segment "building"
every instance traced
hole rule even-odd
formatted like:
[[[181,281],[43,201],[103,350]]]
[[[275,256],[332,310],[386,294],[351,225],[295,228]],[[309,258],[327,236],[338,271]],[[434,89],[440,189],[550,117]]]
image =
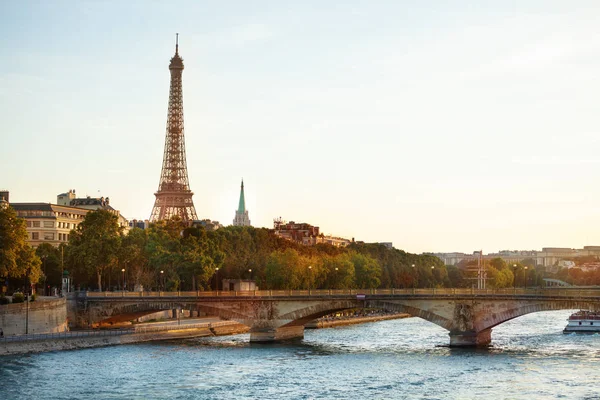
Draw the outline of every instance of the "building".
[[[352,243],[353,241],[344,238],[321,234],[319,227],[311,225],[307,223],[295,223],[294,221],[286,222],[280,218],[274,219],[274,233],[278,236],[291,241],[307,246],[323,243],[329,244],[338,247],[345,247]]]
[[[250,291],[259,290],[254,280],[236,279],[222,279],[222,291]]]
[[[0,209],[2,209],[9,206],[9,191],[4,190],[0,190]]]
[[[134,219],[129,221],[129,227],[132,228],[144,229],[148,229],[150,224],[149,220],[140,220]]]
[[[490,260],[496,258],[500,258],[509,264],[521,262],[528,259],[532,259],[537,265],[543,266],[549,268],[553,266],[557,266],[560,261],[565,260],[571,260],[580,257],[590,257],[588,256],[600,257],[600,246],[584,246],[583,249],[559,248],[544,248],[540,251],[530,250],[502,250],[496,253],[491,253],[483,255],[483,260]],[[441,259],[447,265],[456,265],[461,262],[466,261],[477,261],[480,256],[478,251],[468,254],[456,252],[446,253],[422,253],[435,256]]]
[[[274,219],[274,234],[287,240],[293,241],[305,245],[313,245],[317,243],[317,238],[319,235],[319,227],[313,226],[307,223],[295,223],[294,221],[286,222],[280,218]]]
[[[68,192],[57,195],[57,205],[69,206],[89,210],[94,210],[102,209],[108,211],[117,216],[119,227],[124,228],[126,232],[131,228],[128,220],[120,214],[119,210],[114,209],[110,204],[110,197],[105,197],[93,198],[89,196],[81,198],[77,198],[75,194],[75,190],[71,188]]]
[[[18,217],[24,219],[26,223],[28,238],[28,242],[31,246],[36,247],[42,243],[49,243],[56,247],[62,243],[66,243],[69,239],[70,231],[74,229],[82,222],[89,210],[75,207],[59,205],[47,203],[11,203],[10,205],[15,211]]]
[[[244,186],[243,179],[241,183],[241,188],[238,208],[235,214],[233,222],[233,226],[252,226],[249,218],[248,211],[245,206]]]
[[[63,243],[68,242],[71,230],[75,229],[83,220],[89,211],[100,209],[106,210],[117,216],[119,226],[124,228],[125,232],[129,231],[129,222],[116,210],[109,205],[109,199],[88,197],[80,199],[74,198],[75,190],[57,195],[57,204],[45,203],[9,203],[19,218],[25,219],[28,236],[28,243],[35,248],[42,243],[49,243],[56,247]],[[7,199],[9,194],[2,195]]]
[[[320,243],[324,243],[332,245],[336,247],[345,247],[351,244],[352,242],[351,240],[339,237],[335,237],[330,235],[321,235],[316,238],[316,244]]]
[[[213,221],[209,219],[205,219],[203,220],[199,220],[193,221],[192,227],[193,226],[200,226],[207,230],[208,231],[213,231],[223,227],[218,221]]]

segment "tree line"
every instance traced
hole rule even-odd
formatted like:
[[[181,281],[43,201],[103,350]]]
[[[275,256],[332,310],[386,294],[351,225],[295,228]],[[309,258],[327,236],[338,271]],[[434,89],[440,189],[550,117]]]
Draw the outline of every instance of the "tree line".
[[[153,224],[146,230],[133,228],[126,235],[118,224],[116,216],[104,210],[91,211],[69,236],[69,242],[57,248],[44,243],[34,250],[26,244],[27,236],[24,222],[9,208],[0,211],[0,276],[7,277],[13,288],[18,288],[26,282],[42,284],[44,288],[60,287],[63,270],[68,270],[74,286],[79,289],[100,290],[206,290],[222,289],[221,279],[251,279],[262,289],[307,289],[476,287],[476,272],[472,265],[445,266],[442,260],[432,255],[418,255],[387,247],[382,244],[356,242],[343,249],[325,243],[307,247],[278,237],[270,229],[230,226],[212,231],[199,227],[189,227],[176,217]],[[542,274],[532,265],[526,270],[525,264],[507,265],[501,258],[486,261],[487,288],[502,288],[516,286],[539,286]]]

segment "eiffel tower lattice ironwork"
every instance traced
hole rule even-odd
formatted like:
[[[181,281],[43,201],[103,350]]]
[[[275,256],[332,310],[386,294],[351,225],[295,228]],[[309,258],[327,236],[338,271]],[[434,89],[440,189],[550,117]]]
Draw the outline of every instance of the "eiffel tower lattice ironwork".
[[[178,37],[177,35],[175,55],[171,58],[169,68],[171,77],[168,110],[168,115],[163,162],[158,190],[155,194],[156,198],[149,222],[154,222],[169,219],[174,216],[178,216],[185,222],[191,222],[198,219],[192,198],[194,192],[190,190],[187,171],[184,132],[182,83],[183,61],[178,52]]]

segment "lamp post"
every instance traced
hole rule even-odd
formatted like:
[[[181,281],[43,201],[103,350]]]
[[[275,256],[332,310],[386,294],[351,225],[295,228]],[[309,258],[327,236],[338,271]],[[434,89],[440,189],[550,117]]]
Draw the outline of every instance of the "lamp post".
[[[435,282],[434,271],[435,267],[433,266],[431,266],[432,276],[432,289],[435,288]]]
[[[126,269],[122,268],[122,291],[126,290],[125,289],[125,270]]]
[[[411,267],[412,267],[413,275],[413,283],[412,281],[413,285],[413,290],[416,286],[416,273],[415,264],[412,264]]]
[[[310,295],[311,284],[312,272],[311,274],[312,270],[312,266],[308,266],[309,273],[308,286],[309,293]]]
[[[515,264],[513,264],[513,289],[516,289],[516,273],[517,265]]]
[[[162,291],[164,286],[163,277],[164,272],[162,269],[160,272],[160,284],[159,291]]]
[[[42,257],[43,265],[44,283],[44,296],[46,296],[46,282],[47,278],[46,273],[46,261],[47,255],[45,255]]]
[[[338,284],[337,286],[338,280],[338,272],[339,268],[337,266],[335,269],[336,273],[335,271],[335,281],[334,286],[336,286],[337,288]]]
[[[527,274],[528,270],[528,266],[525,266],[524,268],[525,272],[524,270],[525,280],[525,289],[527,289],[527,282],[528,278]]]
[[[216,290],[218,293],[219,289],[219,282],[218,275],[219,269],[218,267],[215,269],[216,273]]]

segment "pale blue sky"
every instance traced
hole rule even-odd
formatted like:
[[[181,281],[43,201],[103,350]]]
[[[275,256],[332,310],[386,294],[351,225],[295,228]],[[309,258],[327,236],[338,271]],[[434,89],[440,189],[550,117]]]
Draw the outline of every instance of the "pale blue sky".
[[[42,1],[0,2],[0,187],[11,190],[11,202],[56,202],[56,195],[74,187],[80,195],[105,195],[128,218],[148,219],[158,184],[163,152],[169,84],[168,62],[174,51],[174,32],[180,32],[180,53],[184,59],[184,105],[188,170],[198,216],[230,224],[238,201],[240,178],[245,180],[247,206],[254,226],[271,226],[275,217],[318,224],[323,232],[366,241],[393,241],[395,246],[412,252],[535,249],[545,246],[577,247],[600,243],[600,143],[598,101],[600,90],[600,7],[599,1],[415,1],[274,2]]]

